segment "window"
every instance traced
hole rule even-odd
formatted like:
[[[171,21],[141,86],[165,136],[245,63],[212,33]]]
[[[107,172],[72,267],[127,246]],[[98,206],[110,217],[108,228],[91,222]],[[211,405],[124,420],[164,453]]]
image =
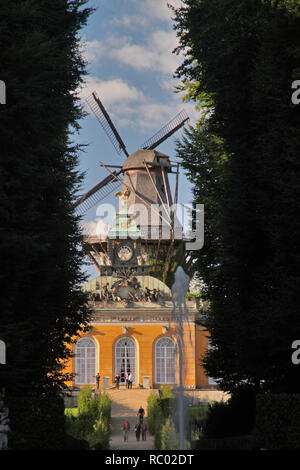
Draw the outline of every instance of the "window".
[[[76,377],[75,379],[77,384],[91,384],[95,383],[96,369],[96,346],[93,340],[89,338],[84,338],[86,339],[82,339],[77,343],[75,351],[75,367]]]
[[[174,342],[171,338],[162,338],[157,341],[155,348],[155,357],[156,379],[156,383],[161,384],[176,384],[176,346]]]
[[[134,379],[134,383],[136,380],[136,348],[134,340],[131,338],[125,337],[117,341],[115,347],[115,374],[119,374],[123,383],[124,381],[126,372],[132,372]]]

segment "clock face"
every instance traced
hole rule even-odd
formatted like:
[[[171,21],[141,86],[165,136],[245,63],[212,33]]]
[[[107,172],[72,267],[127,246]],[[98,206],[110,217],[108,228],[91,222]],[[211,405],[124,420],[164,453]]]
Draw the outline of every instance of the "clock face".
[[[119,247],[117,253],[118,256],[121,261],[126,262],[130,260],[133,256],[133,250],[131,246],[127,245],[123,245]]]

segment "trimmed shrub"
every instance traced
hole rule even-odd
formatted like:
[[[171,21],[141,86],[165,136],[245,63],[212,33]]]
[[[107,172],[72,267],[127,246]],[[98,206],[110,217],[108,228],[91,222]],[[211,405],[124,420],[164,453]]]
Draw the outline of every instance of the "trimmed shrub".
[[[163,426],[165,422],[165,418],[159,406],[155,417],[155,419],[154,436],[154,440],[155,448],[157,449],[161,449],[161,434]]]
[[[88,386],[84,386],[81,391],[78,400],[78,414],[76,415],[73,410],[66,411],[66,431],[68,435],[77,440],[83,442],[87,442],[90,449],[97,450],[104,450],[109,448],[110,423],[111,405],[111,401],[106,393],[99,394],[94,399],[92,396],[92,389]]]
[[[156,450],[161,448],[161,432],[166,419],[162,410],[161,406],[164,401],[162,400],[169,400],[169,398],[159,398],[153,394],[150,394],[147,400],[148,425],[150,433],[154,435],[154,442]]]
[[[148,421],[149,431],[154,435],[155,449],[161,449],[162,443],[162,432],[166,423],[168,419],[173,413],[173,409],[175,398],[173,393],[169,386],[165,385],[160,389],[159,397],[153,394],[149,395],[147,400],[148,416]],[[170,423],[166,426],[169,427]]]
[[[149,431],[154,435],[155,449],[168,449],[170,450],[179,448],[179,444],[178,423],[179,419],[177,407],[175,406],[176,398],[172,390],[167,386],[163,386],[159,397],[153,394],[149,395],[148,400],[148,421]],[[190,448],[190,442],[192,439],[192,433],[199,435],[206,420],[208,413],[208,406],[201,404],[185,408],[185,416],[186,420],[185,427],[184,445],[185,449]]]
[[[256,446],[270,450],[281,449],[300,449],[300,394],[294,394],[283,393],[279,394],[270,394],[258,395],[256,399],[256,417],[254,435]]]
[[[102,420],[103,418],[109,425],[111,413],[111,401],[108,395],[105,392],[100,395],[99,394],[96,400],[98,412],[98,414],[102,416]]]
[[[93,402],[92,393],[92,389],[90,385],[85,385],[85,386],[81,388],[78,399],[78,410],[79,414],[81,414],[90,411],[90,407],[92,400]]]
[[[174,398],[174,394],[170,387],[167,385],[163,385],[161,389],[160,390],[160,397],[163,398],[167,398],[171,399]]]
[[[166,421],[161,430],[161,438],[160,449],[165,450],[175,450],[179,448],[179,437],[174,424],[171,418],[169,417]]]
[[[159,406],[164,417],[166,419],[171,415],[174,408],[174,403],[175,399],[173,398],[166,397],[162,397],[157,399],[158,403],[158,407]]]
[[[160,391],[160,395],[158,399],[158,404],[162,412],[165,419],[167,419],[172,413],[174,408],[175,402],[175,397],[171,389],[167,385],[163,385]]]
[[[208,418],[209,406],[205,404],[206,405],[199,403],[187,408],[188,424],[188,439],[191,440],[199,439],[203,432],[204,427]]]
[[[159,409],[158,400],[156,396],[152,393],[148,396],[147,401],[147,406],[148,424],[149,430],[151,434],[155,435],[155,424],[157,416]]]
[[[106,419],[101,415],[99,419],[96,422],[93,427],[93,431],[87,438],[87,440],[89,444],[89,448],[92,450],[105,450],[109,448],[110,431],[108,423]]]
[[[87,436],[89,436],[93,431],[93,427],[95,423],[96,419],[93,413],[86,412],[80,414],[76,417],[72,416],[67,416],[66,423],[66,430],[67,434],[74,438],[78,440],[87,440]]]

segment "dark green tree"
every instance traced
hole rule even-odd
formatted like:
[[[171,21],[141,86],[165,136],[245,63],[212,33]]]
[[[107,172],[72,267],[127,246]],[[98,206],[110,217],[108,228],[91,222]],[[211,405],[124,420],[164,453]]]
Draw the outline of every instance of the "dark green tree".
[[[213,347],[204,360],[208,375],[221,378],[221,387],[232,392],[244,381],[258,390],[262,388],[274,391],[299,391],[298,369],[291,361],[291,343],[300,337],[298,314],[300,295],[299,263],[300,249],[299,196],[300,108],[291,103],[291,83],[300,76],[300,6],[298,1],[248,0],[241,2],[233,0],[185,0],[185,6],[175,11],[175,25],[180,41],[179,51],[186,51],[186,58],[176,74],[191,83],[187,85],[190,97],[206,110],[206,115],[195,129],[190,129],[178,147],[178,154],[182,159],[188,175],[195,184],[195,202],[205,203],[205,245],[199,253],[192,253],[197,263],[197,267],[207,286],[206,294],[211,302],[211,309],[206,321]]]
[[[80,147],[72,142],[71,134],[79,129],[78,121],[84,114],[76,93],[85,73],[85,64],[80,52],[78,32],[88,19],[91,9],[86,7],[86,0],[12,0],[8,2],[0,1],[1,80],[5,80],[7,92],[6,105],[0,105],[1,152],[0,157],[0,209],[1,231],[0,235],[1,329],[0,336],[7,344],[7,365],[0,367],[0,380],[12,414],[14,405],[13,397],[46,396],[58,394],[66,378],[62,368],[70,353],[70,346],[74,337],[87,326],[90,315],[86,296],[80,288],[84,279],[81,269],[83,257],[78,219],[75,215],[73,202],[82,178],[77,169]]]

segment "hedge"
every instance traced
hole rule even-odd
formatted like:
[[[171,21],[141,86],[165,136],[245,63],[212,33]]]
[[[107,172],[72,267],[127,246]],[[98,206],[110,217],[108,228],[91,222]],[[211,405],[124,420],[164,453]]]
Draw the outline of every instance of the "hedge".
[[[187,429],[187,440],[191,441],[196,438],[197,439],[203,434],[203,430],[207,420],[209,409],[209,405],[200,402],[195,405],[188,406],[187,411],[187,421],[186,425]]]
[[[156,449],[161,449],[162,443],[162,431],[167,420],[173,413],[174,399],[175,401],[174,395],[171,389],[167,386],[163,386],[160,392],[160,396],[158,397],[153,394],[149,395],[147,400],[148,418],[148,424],[150,433],[154,435],[154,441]]]
[[[64,403],[63,398],[57,396],[55,397],[11,397],[9,403],[10,432],[8,442],[9,449],[18,450],[61,450],[65,448],[66,441],[65,426]]]
[[[256,418],[254,432],[254,436],[256,444],[259,448],[263,448],[271,450],[284,449],[300,449],[300,394],[294,394],[282,393],[280,394],[268,394],[258,395],[256,399]]]
[[[162,427],[160,435],[160,449],[165,450],[174,450],[179,449],[179,436],[171,417],[168,417],[164,425]]]
[[[206,422],[203,427],[203,432],[206,438],[222,438],[248,435],[252,433],[254,427],[255,419],[256,397],[254,391],[251,387],[244,386],[239,388],[239,390],[233,394],[227,402],[215,402],[209,405],[208,413]]]
[[[150,394],[147,400],[148,427],[151,434],[154,435],[154,440],[155,448],[160,450],[161,446],[161,433],[165,420],[162,410],[159,404],[158,398],[154,394]]]

